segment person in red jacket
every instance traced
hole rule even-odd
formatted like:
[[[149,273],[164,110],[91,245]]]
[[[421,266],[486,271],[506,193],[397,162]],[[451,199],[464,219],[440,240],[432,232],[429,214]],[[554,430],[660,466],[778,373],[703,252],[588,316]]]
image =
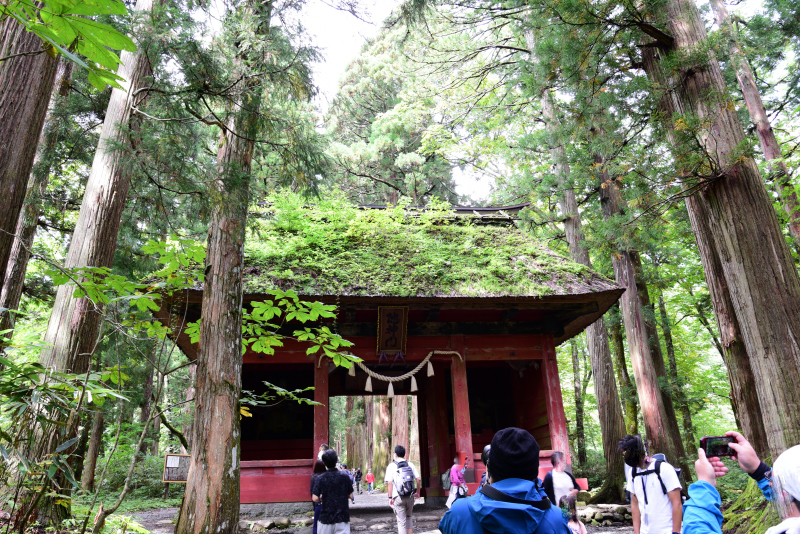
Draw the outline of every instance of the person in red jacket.
[[[368,494],[371,494],[373,490],[374,486],[374,475],[371,470],[372,469],[369,469],[367,474],[364,479],[368,486]]]

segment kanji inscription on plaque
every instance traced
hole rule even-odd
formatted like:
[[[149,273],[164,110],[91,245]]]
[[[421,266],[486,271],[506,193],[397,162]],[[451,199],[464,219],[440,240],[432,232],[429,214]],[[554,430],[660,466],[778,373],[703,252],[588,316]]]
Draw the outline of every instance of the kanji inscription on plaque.
[[[170,483],[184,483],[187,481],[191,455],[173,454],[166,454],[165,459],[163,475],[163,482]]]
[[[388,355],[394,355],[399,352],[406,353],[407,328],[408,314],[408,307],[400,306],[393,307],[378,307],[378,339],[377,354],[385,353]]]

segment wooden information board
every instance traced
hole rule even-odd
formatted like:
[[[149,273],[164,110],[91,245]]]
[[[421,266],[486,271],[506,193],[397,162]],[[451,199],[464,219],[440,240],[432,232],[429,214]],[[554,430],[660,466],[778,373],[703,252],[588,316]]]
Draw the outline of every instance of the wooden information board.
[[[165,457],[163,475],[163,482],[168,483],[185,483],[188,479],[188,474],[190,462],[190,455],[174,454],[166,454]]]

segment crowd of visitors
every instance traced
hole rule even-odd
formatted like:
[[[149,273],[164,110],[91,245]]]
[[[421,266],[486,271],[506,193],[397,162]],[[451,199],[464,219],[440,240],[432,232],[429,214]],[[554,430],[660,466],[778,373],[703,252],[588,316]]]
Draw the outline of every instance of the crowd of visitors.
[[[456,456],[445,481],[450,483],[447,511],[438,526],[442,534],[586,534],[587,530],[577,515],[578,483],[568,470],[564,453],[557,451],[552,454],[553,469],[540,481],[539,476],[539,445],[529,432],[518,428],[507,428],[497,432],[481,456],[487,470],[476,493],[469,497],[464,475],[468,462],[466,456],[462,464]],[[729,471],[719,457],[707,457],[703,449],[699,449],[695,467],[698,480],[688,487],[688,498],[684,503],[679,471],[667,462],[663,455],[650,456],[640,435],[627,435],[618,443],[618,451],[625,461],[626,489],[631,497],[634,534],[722,534],[721,498],[716,488],[716,479]],[[755,480],[767,500],[774,504],[782,522],[769,528],[765,534],[800,534],[800,444],[782,453],[771,468],[760,459],[746,438],[737,432],[731,431],[725,434],[732,440],[728,445],[742,470]],[[354,494],[361,491],[362,470],[338,464],[337,453],[323,445],[311,481],[311,492],[314,505],[314,534],[341,534],[350,532],[348,499],[354,503]],[[390,505],[396,515],[398,534],[412,534],[413,505],[420,491],[420,475],[416,466],[406,460],[406,448],[398,445],[384,476]],[[363,477],[370,495],[374,490],[374,476],[370,468]]]

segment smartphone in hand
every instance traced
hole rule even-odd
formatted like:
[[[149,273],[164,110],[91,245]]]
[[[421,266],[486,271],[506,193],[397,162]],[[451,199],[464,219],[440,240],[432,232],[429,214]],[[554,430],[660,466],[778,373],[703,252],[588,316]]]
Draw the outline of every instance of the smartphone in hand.
[[[704,451],[707,457],[717,457],[734,456],[736,452],[727,445],[730,443],[736,443],[736,438],[724,436],[716,436],[714,437],[703,437],[700,442],[700,446]]]

